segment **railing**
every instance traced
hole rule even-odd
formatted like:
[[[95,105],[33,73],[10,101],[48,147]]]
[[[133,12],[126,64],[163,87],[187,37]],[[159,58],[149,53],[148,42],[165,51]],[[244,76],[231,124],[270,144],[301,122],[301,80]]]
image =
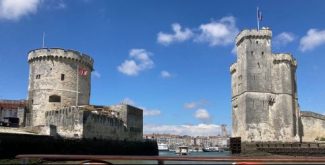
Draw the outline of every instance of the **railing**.
[[[36,158],[50,160],[54,161],[57,160],[89,160],[101,162],[98,160],[103,160],[107,161],[114,160],[121,160],[126,161],[124,160],[141,161],[157,161],[158,164],[164,164],[165,161],[187,161],[218,162],[230,162],[240,164],[244,164],[244,162],[254,164],[253,162],[266,163],[276,163],[274,162],[281,163],[325,163],[325,157],[187,157],[189,156],[183,157],[178,157],[156,156],[124,156],[102,155],[38,155],[17,155],[16,158],[22,160],[22,164],[28,164],[28,159],[32,158]],[[91,164],[90,162],[86,164]]]

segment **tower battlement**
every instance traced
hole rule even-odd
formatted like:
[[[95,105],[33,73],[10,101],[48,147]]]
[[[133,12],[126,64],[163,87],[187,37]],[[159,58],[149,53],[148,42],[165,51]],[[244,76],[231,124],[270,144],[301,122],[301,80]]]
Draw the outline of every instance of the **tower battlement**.
[[[287,63],[294,67],[297,67],[297,61],[293,56],[291,53],[273,53],[273,60],[275,64],[283,62]]]
[[[251,38],[262,38],[271,39],[272,37],[272,33],[271,29],[267,28],[268,29],[264,28],[263,28],[258,31],[256,30],[258,29],[250,29],[252,30],[246,29],[243,30],[237,35],[236,40],[236,45],[238,46],[244,39]]]
[[[77,62],[86,64],[87,65],[92,69],[93,67],[94,60],[88,55],[74,50],[58,48],[39,48],[41,49],[37,49],[31,50],[28,54],[28,62],[30,63],[36,60],[56,59],[69,59]]]

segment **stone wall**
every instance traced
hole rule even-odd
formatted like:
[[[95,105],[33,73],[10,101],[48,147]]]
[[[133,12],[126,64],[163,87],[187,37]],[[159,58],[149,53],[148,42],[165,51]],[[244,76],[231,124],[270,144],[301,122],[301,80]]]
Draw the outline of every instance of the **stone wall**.
[[[128,137],[132,137],[134,140],[138,140],[142,139],[143,131],[143,110],[140,109],[126,104],[122,104],[118,105],[108,106],[108,108],[119,113],[119,117],[123,120],[127,130]]]
[[[67,50],[56,48],[47,49],[47,48],[31,50],[28,55],[28,60],[30,67],[29,75],[28,98],[30,104],[32,119],[32,124],[33,126],[45,124],[44,116],[46,111],[55,110],[62,107],[69,107],[77,104],[80,105],[89,105],[90,92],[91,72],[93,69],[93,59],[87,55],[71,50]],[[78,68],[83,68],[87,70],[87,75],[78,75]]]
[[[58,110],[50,111],[46,112],[46,126],[55,125],[56,127],[57,133],[60,137],[67,138],[76,138],[95,139],[118,140],[138,141],[142,139],[143,132],[143,128],[142,110],[128,105],[118,105],[109,107],[117,111],[92,111],[86,110],[82,107],[72,107],[62,108]]]
[[[232,93],[232,111],[233,115],[232,132],[232,137],[241,137],[243,141],[299,141],[299,111],[296,88],[296,69],[297,65],[296,61],[291,54],[286,53],[276,54],[272,54],[271,49],[271,43],[272,31],[269,29],[261,29],[258,31],[254,30],[244,30],[236,37],[237,53],[237,61],[230,66]]]
[[[50,130],[50,126],[52,125],[56,126],[56,129],[57,133],[60,137],[69,138],[83,138],[83,125],[84,111],[77,109],[79,108],[73,107],[68,107],[66,108],[62,108],[58,110],[50,111],[45,112],[46,127],[47,126]]]
[[[313,112],[307,111],[301,111],[301,120],[303,128],[303,132],[302,141],[305,142],[312,142],[319,138],[325,138],[325,116]]]

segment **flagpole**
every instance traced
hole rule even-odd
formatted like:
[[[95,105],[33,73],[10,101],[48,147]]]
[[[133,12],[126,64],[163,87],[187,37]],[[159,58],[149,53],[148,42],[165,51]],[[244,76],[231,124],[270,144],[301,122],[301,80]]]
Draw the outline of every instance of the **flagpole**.
[[[259,10],[257,6],[257,18],[256,16],[257,20],[257,26],[258,26],[257,30],[259,31]]]
[[[76,96],[76,107],[78,107],[78,91],[79,77],[79,65],[77,65],[77,83]]]
[[[45,45],[45,32],[43,32],[43,49]]]

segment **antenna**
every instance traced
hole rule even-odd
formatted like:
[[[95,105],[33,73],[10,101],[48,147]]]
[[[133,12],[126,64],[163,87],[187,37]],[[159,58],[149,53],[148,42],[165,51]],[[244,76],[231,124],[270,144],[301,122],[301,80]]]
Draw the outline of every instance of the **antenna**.
[[[45,32],[43,32],[43,47],[44,49],[45,41]]]

